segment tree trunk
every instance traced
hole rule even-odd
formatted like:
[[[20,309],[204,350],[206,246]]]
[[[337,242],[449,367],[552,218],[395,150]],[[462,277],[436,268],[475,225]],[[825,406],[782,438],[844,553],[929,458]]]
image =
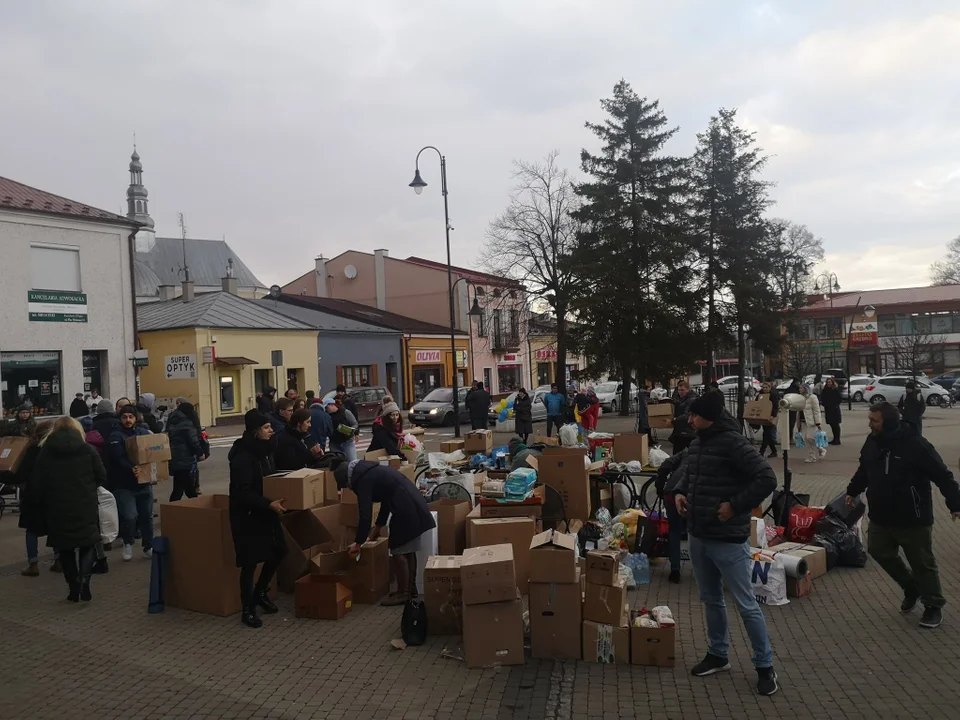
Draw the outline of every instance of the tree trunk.
[[[558,305],[555,309],[557,316],[557,339],[556,346],[557,356],[555,364],[555,377],[558,387],[566,388],[566,359],[567,355],[566,344],[566,333],[567,321],[566,317],[567,309],[566,305]]]

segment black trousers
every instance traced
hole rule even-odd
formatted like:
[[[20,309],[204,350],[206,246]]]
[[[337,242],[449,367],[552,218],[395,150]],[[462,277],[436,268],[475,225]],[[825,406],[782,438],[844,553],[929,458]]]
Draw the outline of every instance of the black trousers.
[[[174,502],[180,500],[185,494],[189,499],[197,496],[196,489],[198,484],[192,473],[189,469],[187,470],[178,470],[173,473],[173,487],[169,502]]]
[[[776,426],[772,425],[762,425],[762,441],[759,450],[760,454],[763,455],[768,447],[775,452],[776,448]]]
[[[95,545],[77,548],[58,548],[59,557],[63,575],[71,591],[78,589],[81,583],[89,583],[94,563],[96,559],[96,550]]]
[[[839,444],[841,439],[841,423],[829,423],[833,433],[833,442]]]
[[[546,429],[547,433],[547,437],[552,437],[552,430],[555,426],[559,434],[559,429],[563,426],[564,422],[562,416],[547,416],[547,424]]]
[[[266,591],[278,567],[277,561],[264,562],[255,588],[254,584],[254,574],[256,570],[256,565],[248,565],[242,566],[240,576],[240,586],[242,606],[245,610],[254,605],[256,597],[261,593]]]

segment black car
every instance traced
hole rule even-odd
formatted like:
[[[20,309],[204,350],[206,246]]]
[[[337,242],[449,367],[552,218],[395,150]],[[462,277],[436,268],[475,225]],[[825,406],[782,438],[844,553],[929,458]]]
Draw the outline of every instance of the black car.
[[[420,401],[414,404],[407,413],[410,421],[420,426],[431,425],[454,425],[453,394],[452,388],[434,388]],[[466,395],[469,388],[458,388],[459,413],[461,424],[469,421],[469,413],[466,407]]]

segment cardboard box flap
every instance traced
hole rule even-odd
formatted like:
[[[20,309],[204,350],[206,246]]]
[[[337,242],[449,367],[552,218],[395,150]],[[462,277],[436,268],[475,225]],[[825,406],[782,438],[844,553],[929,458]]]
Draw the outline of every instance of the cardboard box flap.
[[[551,546],[576,552],[577,544],[577,538],[573,535],[568,534],[552,530],[548,530],[536,535],[532,539],[530,547],[534,549]]]

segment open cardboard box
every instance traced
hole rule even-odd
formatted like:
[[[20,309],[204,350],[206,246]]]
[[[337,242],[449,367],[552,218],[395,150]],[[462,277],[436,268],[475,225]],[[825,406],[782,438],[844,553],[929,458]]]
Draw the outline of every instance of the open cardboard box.
[[[310,549],[310,573],[333,578],[351,589],[353,604],[375,604],[389,591],[389,555],[387,538],[382,537],[375,541],[368,541],[362,545],[359,556],[353,557],[333,543],[323,544]]]
[[[286,513],[280,518],[288,551],[277,572],[278,583],[281,590],[288,593],[293,593],[296,581],[310,572],[312,558],[318,546],[341,549],[344,541],[343,529],[340,523],[340,505],[316,508]]]
[[[327,479],[328,473],[332,478],[333,474],[321,469],[321,470],[306,468],[285,473],[279,473],[263,477],[263,495],[271,501],[282,499],[285,510],[303,510],[324,505]]]

